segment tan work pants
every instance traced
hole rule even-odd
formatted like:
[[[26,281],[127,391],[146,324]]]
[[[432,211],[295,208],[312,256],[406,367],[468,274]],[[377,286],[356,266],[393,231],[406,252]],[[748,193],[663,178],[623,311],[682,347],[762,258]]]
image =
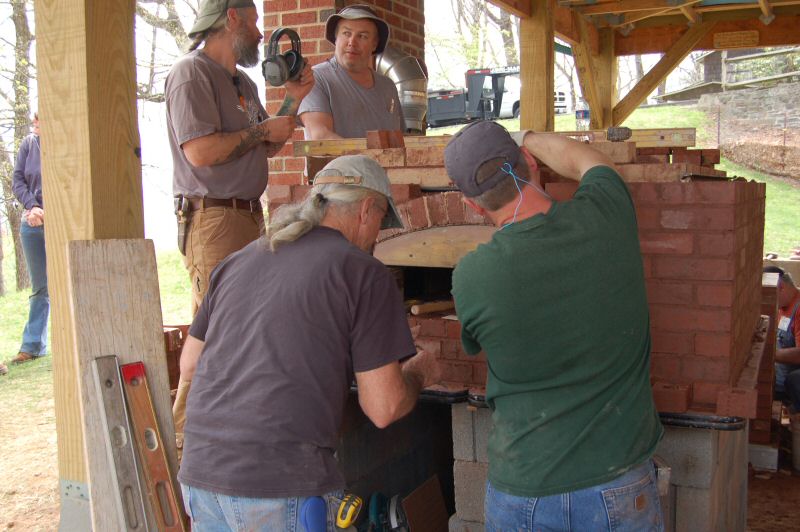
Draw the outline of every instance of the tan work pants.
[[[210,274],[217,265],[230,254],[241,249],[259,237],[264,232],[264,220],[262,212],[251,213],[245,210],[226,207],[209,207],[192,212],[186,242],[184,264],[189,273],[192,290],[192,315],[196,314],[208,288]],[[173,407],[173,415],[180,456],[182,446],[186,404],[191,382],[181,378]]]

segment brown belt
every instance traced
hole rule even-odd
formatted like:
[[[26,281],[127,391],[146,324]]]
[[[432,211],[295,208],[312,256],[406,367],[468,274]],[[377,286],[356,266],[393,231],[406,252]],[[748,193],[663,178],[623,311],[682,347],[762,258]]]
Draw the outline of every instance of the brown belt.
[[[245,200],[233,198],[231,199],[221,199],[205,197],[201,198],[190,198],[186,198],[193,211],[213,207],[224,207],[245,210],[254,213],[264,211],[259,200]]]

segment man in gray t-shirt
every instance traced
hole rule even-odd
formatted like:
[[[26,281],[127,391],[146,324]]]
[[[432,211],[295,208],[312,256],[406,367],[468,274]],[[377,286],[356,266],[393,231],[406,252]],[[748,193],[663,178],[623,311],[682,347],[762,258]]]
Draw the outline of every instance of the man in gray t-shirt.
[[[184,453],[179,475],[189,517],[204,530],[296,530],[298,511],[309,497],[326,497],[330,504],[345,484],[334,455],[350,385],[355,377],[361,409],[379,427],[384,427],[412,411],[420,390],[439,381],[441,371],[433,354],[415,350],[400,292],[390,271],[370,253],[381,228],[403,227],[394,205],[386,172],[373,160],[361,155],[336,158],[317,174],[313,188],[302,203],[279,208],[269,227],[268,235],[226,258],[212,274],[209,290],[192,325],[181,358],[181,372],[194,380],[187,405]]]
[[[259,61],[259,43],[263,37],[257,26],[258,15],[253,0],[201,0],[197,19],[189,34],[192,41],[190,52],[176,62],[167,77],[165,91],[169,142],[173,158],[173,190],[178,220],[178,242],[190,279],[192,294],[192,312],[196,312],[207,289],[210,274],[221,260],[259,237],[264,223],[260,198],[267,185],[268,159],[280,150],[295,128],[297,106],[313,85],[313,76],[308,68],[299,80],[286,84],[286,97],[277,117],[269,118],[259,100],[255,84],[236,65],[253,66]],[[173,410],[179,450],[181,445],[185,403],[189,383],[181,378]]]
[[[313,67],[316,85],[301,104],[298,112],[305,129],[305,138],[315,140],[324,139],[365,137],[368,130],[405,130],[404,118],[396,87],[390,79],[374,71],[373,67],[374,55],[384,52],[389,36],[389,27],[369,6],[355,5],[345,8],[328,18],[326,25],[326,37],[335,47],[334,57]]]

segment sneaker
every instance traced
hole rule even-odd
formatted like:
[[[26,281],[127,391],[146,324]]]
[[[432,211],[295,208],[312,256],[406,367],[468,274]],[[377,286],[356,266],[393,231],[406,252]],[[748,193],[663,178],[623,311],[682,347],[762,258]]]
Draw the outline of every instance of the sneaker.
[[[1,363],[0,364],[0,375],[4,375],[8,373],[8,369],[7,366]]]

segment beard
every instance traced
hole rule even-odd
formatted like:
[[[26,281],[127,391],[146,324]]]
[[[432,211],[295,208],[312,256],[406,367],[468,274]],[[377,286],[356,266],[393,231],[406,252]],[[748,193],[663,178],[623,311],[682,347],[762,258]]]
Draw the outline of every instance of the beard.
[[[240,30],[236,33],[233,45],[238,64],[246,68],[252,67],[257,65],[259,61],[259,41],[256,39],[251,41],[245,30]]]

